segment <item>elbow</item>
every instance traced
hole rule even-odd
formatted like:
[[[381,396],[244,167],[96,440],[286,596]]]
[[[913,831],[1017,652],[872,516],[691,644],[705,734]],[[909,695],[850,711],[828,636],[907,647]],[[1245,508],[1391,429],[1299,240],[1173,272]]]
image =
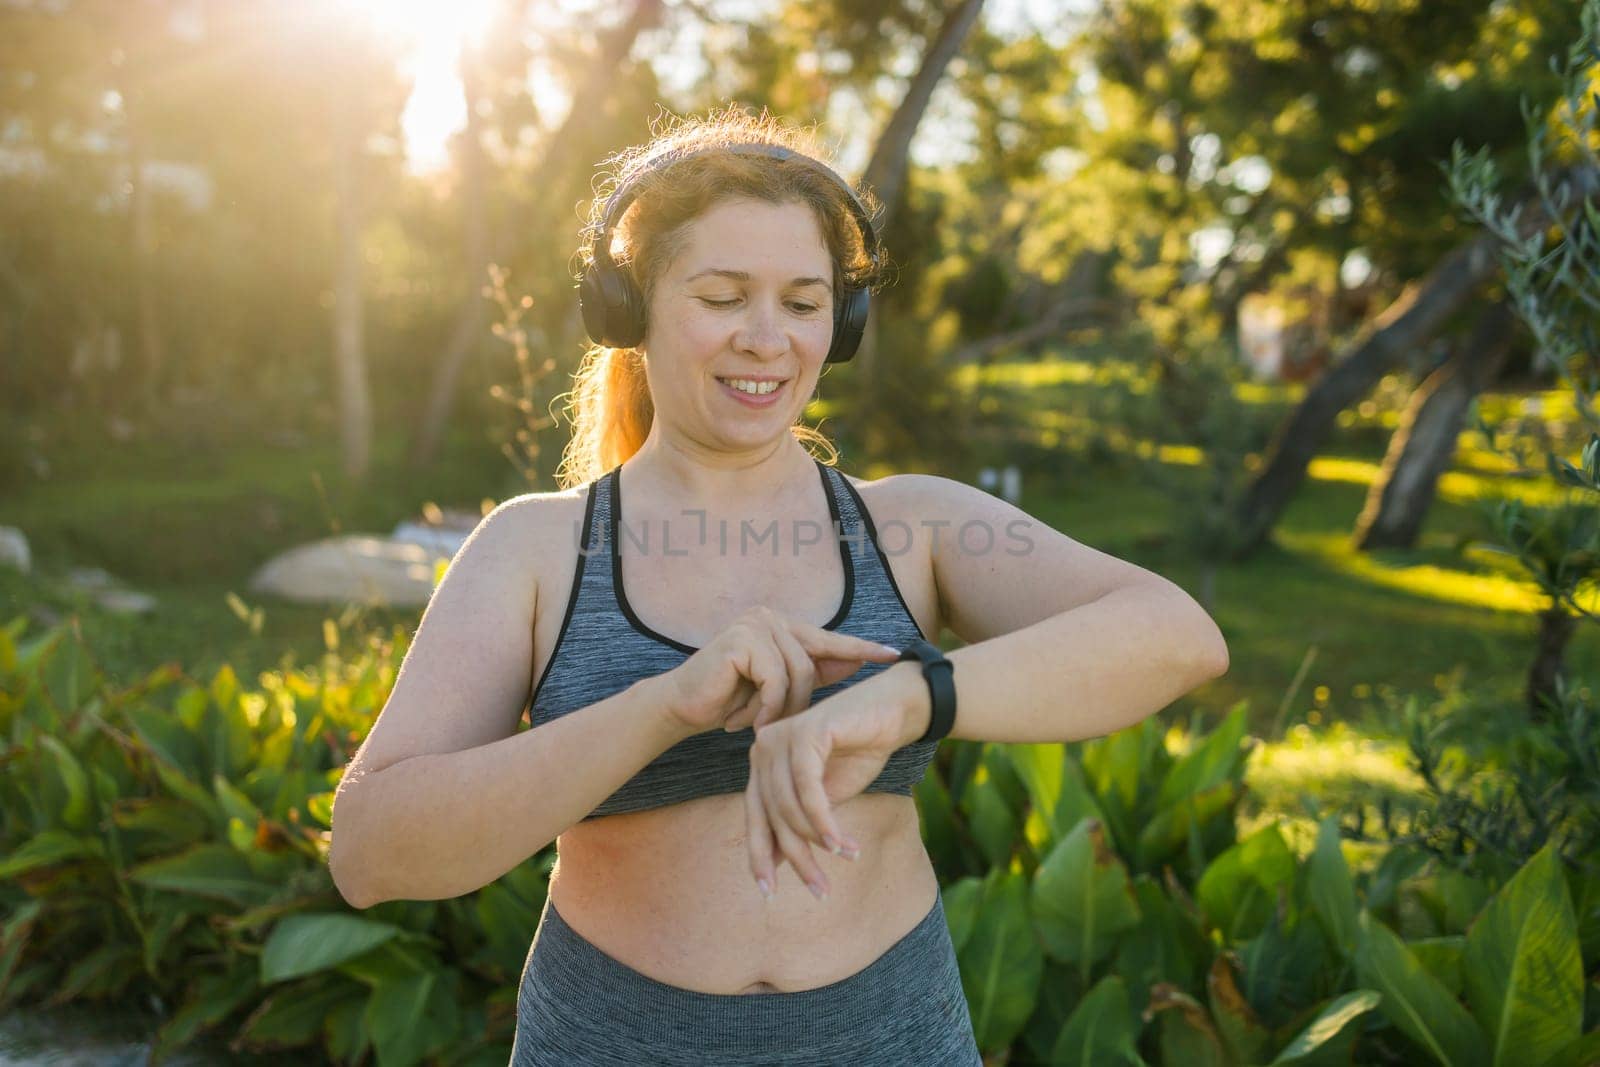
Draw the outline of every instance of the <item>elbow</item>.
[[[1208,615],[1207,620],[1207,628],[1210,632],[1200,643],[1200,647],[1203,651],[1199,660],[1206,682],[1226,674],[1230,666],[1230,657],[1226,639]]]
[[[345,902],[354,909],[363,910],[381,902],[385,899],[374,891],[371,864],[358,850],[359,838],[352,823],[348,792],[341,799],[345,807],[344,830],[339,830],[340,820],[335,814],[330,832],[327,860],[329,873],[336,889]],[[336,801],[335,810],[340,806]]]
[[[1226,641],[1219,635],[1211,663],[1209,678],[1218,678],[1226,674],[1231,666],[1229,652]]]

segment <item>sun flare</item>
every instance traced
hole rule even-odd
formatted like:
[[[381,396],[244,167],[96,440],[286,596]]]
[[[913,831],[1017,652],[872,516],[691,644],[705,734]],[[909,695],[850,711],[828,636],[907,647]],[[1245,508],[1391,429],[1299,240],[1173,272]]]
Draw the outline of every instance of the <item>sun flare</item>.
[[[406,144],[407,166],[416,173],[440,169],[449,164],[448,140],[465,122],[465,106],[457,64],[462,46],[483,39],[499,0],[341,0],[370,24],[375,32],[394,41],[406,57],[405,68],[413,84],[401,121]]]

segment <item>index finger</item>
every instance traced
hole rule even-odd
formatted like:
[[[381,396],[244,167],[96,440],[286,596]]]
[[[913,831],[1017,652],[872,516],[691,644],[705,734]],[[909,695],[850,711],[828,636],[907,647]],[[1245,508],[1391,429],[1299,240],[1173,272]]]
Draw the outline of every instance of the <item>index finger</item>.
[[[892,647],[848,634],[802,623],[792,623],[791,630],[802,646],[813,658],[832,658],[846,660],[868,660],[881,661],[898,659],[902,652]]]

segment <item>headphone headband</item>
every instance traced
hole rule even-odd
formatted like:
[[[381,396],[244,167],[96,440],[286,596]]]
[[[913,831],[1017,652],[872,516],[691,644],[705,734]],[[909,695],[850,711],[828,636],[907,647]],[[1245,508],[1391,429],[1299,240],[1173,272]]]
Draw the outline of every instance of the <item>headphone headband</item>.
[[[864,248],[874,268],[878,265],[877,238],[868,211],[848,182],[824,163],[783,146],[757,142],[737,142],[700,148],[685,152],[667,151],[645,165],[608,196],[598,231],[591,230],[593,240],[592,253],[596,264],[614,265],[610,255],[610,240],[613,228],[638,194],[638,188],[648,176],[690,159],[721,152],[743,155],[759,155],[785,162],[793,160],[809,165],[834,181],[846,195],[848,204],[862,234]]]

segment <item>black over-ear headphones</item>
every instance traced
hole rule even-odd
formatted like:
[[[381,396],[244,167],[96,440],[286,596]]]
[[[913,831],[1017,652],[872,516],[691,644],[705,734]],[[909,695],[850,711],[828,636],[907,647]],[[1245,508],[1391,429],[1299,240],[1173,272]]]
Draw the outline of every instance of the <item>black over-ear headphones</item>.
[[[760,143],[735,143],[668,155],[633,176],[608,197],[603,218],[593,241],[592,260],[579,281],[579,301],[585,328],[592,342],[609,347],[630,348],[639,344],[645,334],[645,300],[629,273],[611,261],[610,246],[613,228],[637,194],[638,183],[646,175],[695,156],[718,152],[765,156],[782,161],[797,160],[816,168],[837,183],[845,192],[875,272],[877,265],[876,235],[865,207],[846,181],[820,161],[782,146]],[[868,316],[870,299],[869,290],[846,285],[835,307],[832,341],[825,362],[848,362],[858,348]]]

